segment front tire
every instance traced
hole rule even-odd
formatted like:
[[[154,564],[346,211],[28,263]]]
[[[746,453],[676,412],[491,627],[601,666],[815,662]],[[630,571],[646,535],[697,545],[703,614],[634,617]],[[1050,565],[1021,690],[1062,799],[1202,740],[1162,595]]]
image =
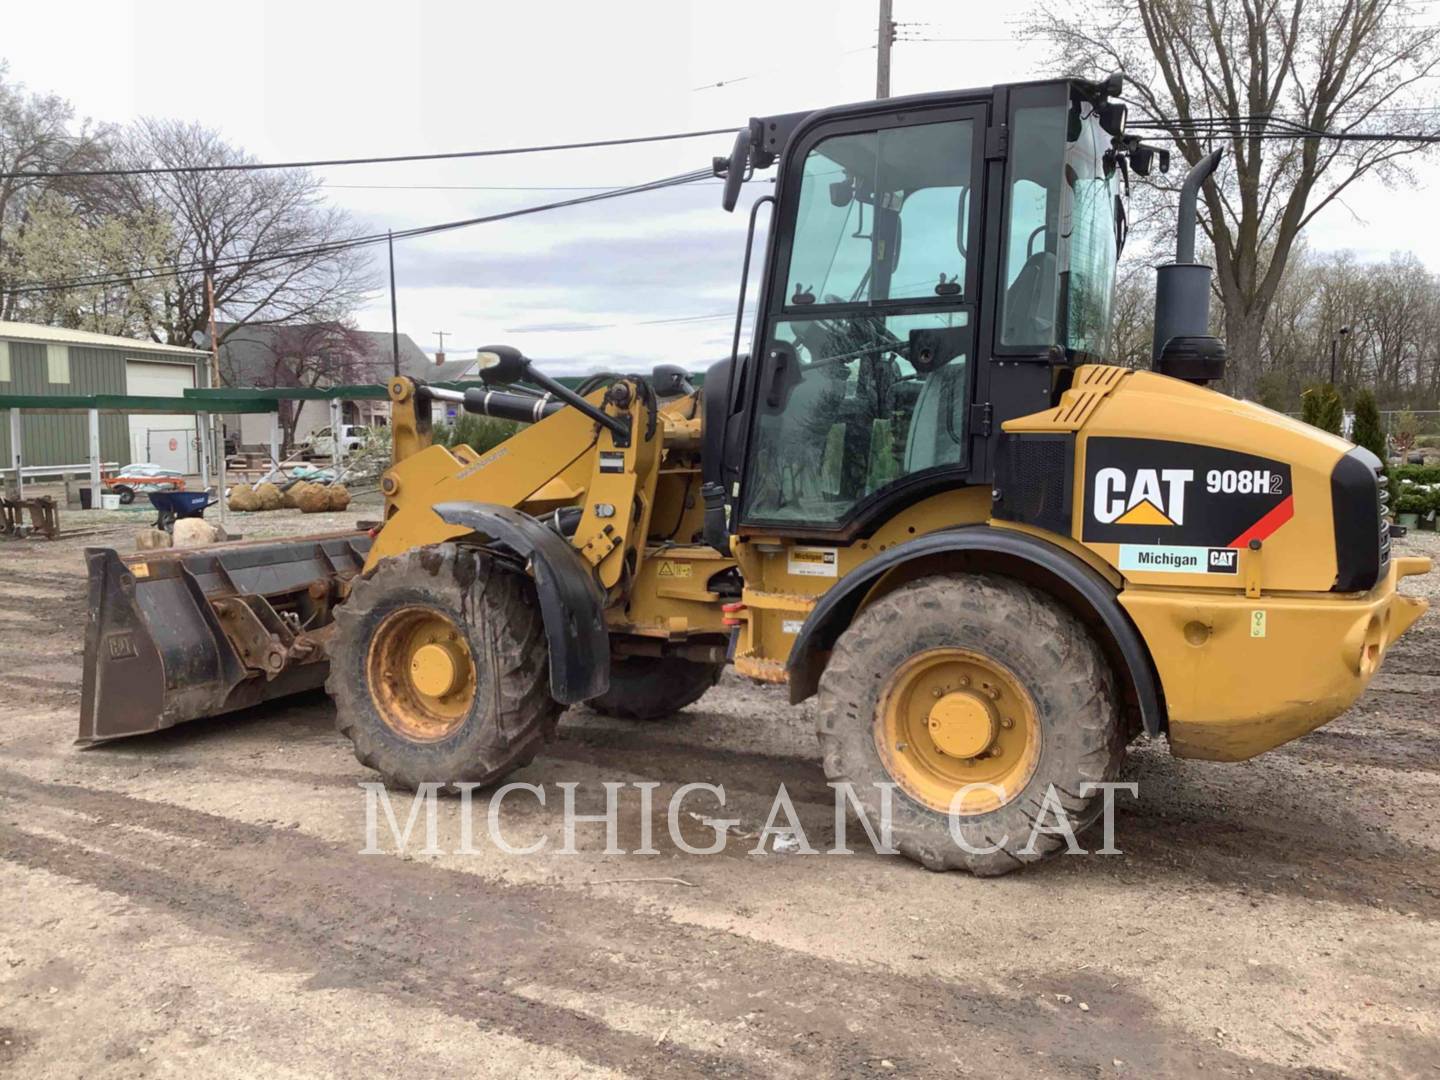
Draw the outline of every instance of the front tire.
[[[336,633],[326,687],[336,705],[338,730],[352,741],[358,761],[379,772],[393,786],[414,789],[423,783],[490,783],[529,763],[554,730],[561,709],[549,694],[547,648],[533,585],[524,575],[476,549],[449,543],[412,550],[381,562],[336,611]]]
[[[1066,843],[1062,835],[1030,835],[1051,790],[1078,834],[1102,809],[1101,793],[1081,794],[1081,785],[1114,779],[1124,758],[1124,739],[1111,672],[1095,640],[1073,614],[1040,591],[1003,577],[973,573],[928,577],[902,586],[865,609],[839,638],[819,687],[818,733],[828,779],[850,782],[871,821],[880,821],[882,784],[892,784],[893,843],[901,853],[934,870],[965,869],[982,876],[1001,874],[1056,853]],[[956,809],[954,827],[964,846],[951,833],[951,801]],[[1053,802],[1044,823],[1054,826]]]

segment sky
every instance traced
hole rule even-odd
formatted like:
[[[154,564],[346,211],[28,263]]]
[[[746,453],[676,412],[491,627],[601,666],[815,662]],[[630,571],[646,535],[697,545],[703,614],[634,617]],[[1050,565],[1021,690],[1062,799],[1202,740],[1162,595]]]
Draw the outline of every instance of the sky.
[[[0,52],[14,79],[70,99],[79,115],[119,125],[147,115],[202,121],[264,161],[442,152],[742,126],[750,118],[874,97],[875,0],[590,3],[321,0],[203,4],[165,0],[50,1],[7,9]],[[719,186],[711,181],[397,244],[396,269],[400,329],[432,353],[442,330],[452,360],[493,342],[514,345],[556,373],[643,368],[665,361],[700,369],[729,352],[749,201],[769,186],[754,183],[734,215],[722,212]],[[729,135],[661,144],[452,162],[321,169],[329,196],[372,232],[482,215],[584,194],[572,187],[626,185],[700,168],[730,149]],[[893,54],[892,94],[952,89],[1047,76],[1045,45],[1017,38],[1026,7],[961,0],[893,0],[902,38],[961,39],[899,42]],[[1415,186],[1357,185],[1306,229],[1313,250],[1354,249],[1364,260],[1411,248],[1440,270],[1440,252],[1429,242],[1433,184],[1424,174]],[[389,330],[389,298],[383,292],[357,314],[362,329]]]

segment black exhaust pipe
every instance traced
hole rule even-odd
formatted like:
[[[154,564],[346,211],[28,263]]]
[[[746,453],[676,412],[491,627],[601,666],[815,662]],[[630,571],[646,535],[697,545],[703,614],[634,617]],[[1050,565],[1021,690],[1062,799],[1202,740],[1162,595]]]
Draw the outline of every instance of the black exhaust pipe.
[[[1198,216],[1197,205],[1201,185],[1217,168],[1224,151],[1216,150],[1197,163],[1188,173],[1181,188],[1175,262],[1157,267],[1152,367],[1157,372],[1200,385],[1222,378],[1225,372],[1226,353],[1224,343],[1209,333],[1209,317],[1212,267],[1195,262],[1195,236]]]

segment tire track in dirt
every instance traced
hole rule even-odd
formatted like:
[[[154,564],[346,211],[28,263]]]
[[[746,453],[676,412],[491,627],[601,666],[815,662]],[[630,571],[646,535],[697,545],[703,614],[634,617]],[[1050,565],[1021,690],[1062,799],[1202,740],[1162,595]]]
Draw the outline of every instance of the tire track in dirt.
[[[0,570],[0,583],[7,585],[15,584],[44,587],[79,600],[84,600],[89,586],[83,576],[79,578],[73,570],[55,571],[21,570],[13,563]]]
[[[953,1075],[959,1070],[1089,1077],[1108,1067],[1118,1044],[1137,1075],[1304,1075],[1207,1044],[1168,1023],[1146,999],[1125,989],[1096,989],[1090,1014],[1044,1010],[1032,999],[993,994],[943,979],[907,976],[776,947],[725,931],[686,926],[611,899],[544,886],[502,885],[459,871],[388,857],[367,857],[294,831],[250,826],[219,816],[80,787],[41,783],[1,770],[10,804],[0,821],[0,856],[24,866],[40,867],[169,912],[204,933],[242,940],[263,965],[312,971],[317,985],[345,985],[438,1007],[462,1018],[604,1064],[655,1076],[752,1074],[751,1062],[727,1053],[702,1053],[649,1037],[618,1031],[584,1013],[515,996],[506,987],[540,983],[594,1000],[642,1000],[651,1008],[674,1011],[680,1003],[714,1023],[745,1021],[746,1037],[766,1046],[793,1075],[854,1075],[888,1058],[902,1075]],[[176,837],[173,846],[111,823]]]
[[[1232,809],[1227,817],[1145,800],[1130,807],[1117,807],[1116,832],[1125,857],[1116,861],[1116,869],[1142,866],[1148,875],[1168,869],[1174,874],[1243,893],[1277,894],[1365,909],[1380,906],[1440,921],[1440,852],[1390,836],[1340,834],[1320,822],[1290,822],[1290,829],[1258,825]]]
[[[22,696],[30,703],[58,706],[79,702],[80,690],[67,683],[58,683],[52,678],[8,671],[0,677],[0,691],[10,691]]]
[[[1440,853],[1385,833],[1341,827],[1321,814],[1309,821],[1248,816],[1242,807],[1217,805],[1209,792],[1184,786],[1184,772],[1168,758],[1137,764],[1142,797],[1136,804],[1122,797],[1116,803],[1116,833],[1123,856],[1087,862],[1088,872],[1143,872],[1164,883],[1203,882],[1245,893],[1287,895],[1367,910],[1379,905],[1440,920]],[[782,782],[813,845],[827,847],[832,843],[834,796],[816,762],[808,759],[654,741],[647,726],[636,730],[566,728],[560,741],[546,745],[537,760],[538,775],[521,777],[542,783],[548,761],[595,770],[598,778],[628,774],[659,782],[654,801],[662,817],[655,830],[655,843],[664,845],[663,812],[678,785],[698,779],[723,785],[727,793],[727,815],[737,815],[757,828]],[[376,779],[368,770],[329,772],[248,762],[230,763],[200,749],[183,758],[154,753],[156,748],[190,750],[186,732],[180,729],[84,752],[75,759],[81,768],[141,765],[157,773],[247,780],[262,779],[354,794],[358,781]],[[1367,737],[1324,730],[1278,751],[1295,759],[1330,756],[1340,763],[1357,763],[1357,746]],[[582,778],[577,793],[580,812],[604,812],[602,788]],[[1394,767],[1393,737],[1385,736],[1375,754],[1378,764]],[[18,759],[45,761],[49,754],[14,745],[6,750]],[[622,811],[622,846],[633,847],[635,824]],[[312,747],[328,739],[317,722],[303,740]],[[526,803],[506,807],[506,821],[520,821]],[[1099,833],[1093,829],[1079,837],[1083,846],[1097,847]],[[305,720],[287,716],[283,723],[311,728]],[[1311,751],[1304,748],[1317,734],[1326,735]],[[1055,872],[1042,866],[1033,873]]]
[[[1276,752],[1301,760],[1316,760],[1342,765],[1360,765],[1411,772],[1440,772],[1440,735],[1411,730],[1382,732],[1359,730],[1347,730],[1333,727],[1319,729],[1294,742],[1278,748]]]

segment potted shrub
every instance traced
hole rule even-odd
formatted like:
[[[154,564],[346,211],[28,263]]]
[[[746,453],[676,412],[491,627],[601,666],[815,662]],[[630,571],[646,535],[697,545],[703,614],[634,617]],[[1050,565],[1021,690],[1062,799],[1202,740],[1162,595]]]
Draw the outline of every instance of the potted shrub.
[[[1420,514],[1429,508],[1429,500],[1426,493],[1416,490],[1415,486],[1402,481],[1401,488],[1394,506],[1396,522],[1407,529],[1413,529],[1418,526]]]
[[[1437,514],[1440,510],[1440,486],[1432,485],[1430,489],[1424,496],[1424,505],[1420,513],[1420,528],[1432,531],[1436,531]]]

